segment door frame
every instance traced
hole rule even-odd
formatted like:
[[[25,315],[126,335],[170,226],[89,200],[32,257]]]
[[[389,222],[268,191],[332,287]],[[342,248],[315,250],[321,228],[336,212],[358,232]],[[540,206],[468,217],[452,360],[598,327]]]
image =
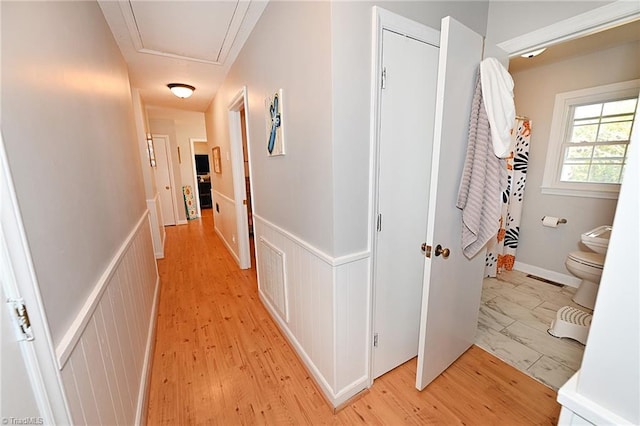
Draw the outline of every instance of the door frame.
[[[35,340],[18,342],[29,378],[30,383],[38,408],[45,424],[70,424],[71,418],[60,372],[55,355],[55,350],[29,246],[5,149],[3,138],[0,129],[0,222],[0,266],[4,273],[2,289],[5,296],[17,299],[22,298],[27,309]]]
[[[247,210],[246,191],[243,150],[241,116],[240,111],[244,108],[245,118],[245,133],[247,140],[247,154],[250,171],[251,166],[249,120],[248,99],[248,91],[247,86],[243,86],[228,104],[228,116],[232,173],[238,241],[239,268],[244,269],[251,268],[250,240]],[[250,186],[250,195],[254,212],[255,208],[253,193],[252,173],[249,174]]]
[[[197,177],[197,172],[195,158],[195,147],[194,143],[208,143],[207,139],[194,138],[190,138],[190,147],[191,157],[192,171],[194,186],[193,190],[196,201],[197,213],[197,217],[201,217],[201,207],[199,197],[199,189]],[[210,163],[210,175],[212,171],[211,168],[211,160]]]
[[[174,174],[173,169],[173,162],[171,154],[171,150],[170,139],[168,135],[156,134],[152,134],[152,139],[158,138],[164,140],[165,151],[168,164],[168,169],[169,175],[170,185],[172,189],[171,193],[173,217],[174,217],[174,225],[178,225],[178,220],[179,216],[177,207],[178,203],[177,197],[175,191],[176,190]],[[154,172],[157,173],[157,166]],[[163,226],[166,226],[163,222]],[[157,184],[157,178],[156,181]]]
[[[367,340],[368,354],[367,360],[368,382],[369,387],[373,384],[374,341],[373,340],[375,319],[376,285],[375,273],[376,269],[377,249],[376,237],[377,231],[376,226],[378,209],[380,137],[381,91],[382,79],[382,51],[383,31],[387,30],[410,37],[418,41],[439,47],[439,39],[434,45],[433,31],[439,31],[374,5],[372,9],[372,47],[371,90],[370,125],[369,203],[368,242],[371,259],[369,266],[369,307],[367,328],[368,332]]]

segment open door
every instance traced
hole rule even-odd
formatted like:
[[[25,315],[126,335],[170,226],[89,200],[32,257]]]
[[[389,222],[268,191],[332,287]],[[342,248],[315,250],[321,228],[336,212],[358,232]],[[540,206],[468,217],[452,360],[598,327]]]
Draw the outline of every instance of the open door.
[[[456,208],[457,194],[466,152],[470,109],[479,65],[482,58],[483,37],[450,17],[442,20],[441,31],[432,169],[426,240],[428,246],[425,261],[416,386],[421,391],[474,343],[481,294],[484,262],[484,250],[471,260],[464,256],[461,245],[461,212]]]
[[[247,106],[248,102],[247,87],[243,86],[229,104],[228,108],[230,143],[235,206],[238,241],[238,252],[239,266],[242,270],[251,268],[251,257],[250,252],[251,248],[249,226],[248,203],[250,200],[248,197],[243,147],[243,139],[246,138],[246,145],[249,146],[249,132],[246,124],[248,121],[248,111]],[[250,161],[248,161],[247,168],[249,168]],[[243,113],[240,111],[244,111],[244,120]]]

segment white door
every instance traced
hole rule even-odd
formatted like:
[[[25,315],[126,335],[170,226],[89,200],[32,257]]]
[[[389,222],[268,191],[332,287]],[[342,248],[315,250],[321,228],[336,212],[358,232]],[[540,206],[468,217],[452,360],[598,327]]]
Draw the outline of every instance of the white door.
[[[456,207],[457,193],[466,152],[470,109],[478,69],[482,54],[483,38],[448,16],[442,20],[434,142],[430,202],[427,224],[427,244],[432,246],[430,258],[425,258],[424,279],[416,387],[422,389],[443,371],[473,344],[477,323],[484,263],[484,250],[470,261],[463,255],[461,247],[461,213]],[[436,253],[437,244],[451,252],[447,258],[444,253]]]
[[[156,184],[159,192],[164,226],[171,225],[176,225],[175,204],[175,200],[171,167],[171,160],[169,142],[166,138],[153,136],[153,140],[156,156],[156,166],[155,170],[156,178]]]
[[[429,188],[437,75],[438,47],[385,29],[382,34],[382,65],[385,82],[380,94],[380,130],[378,153],[378,189],[377,204],[378,220],[375,245],[374,276],[374,335],[373,378],[376,378],[417,355],[424,259],[420,247],[426,235],[426,219],[429,200]],[[438,41],[438,31],[432,30],[433,41]]]

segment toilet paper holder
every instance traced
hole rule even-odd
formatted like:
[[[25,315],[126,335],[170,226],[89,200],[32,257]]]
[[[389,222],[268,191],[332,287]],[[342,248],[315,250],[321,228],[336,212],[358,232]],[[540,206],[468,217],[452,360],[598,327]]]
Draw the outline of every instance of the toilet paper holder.
[[[564,218],[559,218],[557,223],[560,224],[566,224],[567,222],[568,221]],[[547,216],[543,216],[541,219],[541,221],[545,221],[544,220],[546,217]]]

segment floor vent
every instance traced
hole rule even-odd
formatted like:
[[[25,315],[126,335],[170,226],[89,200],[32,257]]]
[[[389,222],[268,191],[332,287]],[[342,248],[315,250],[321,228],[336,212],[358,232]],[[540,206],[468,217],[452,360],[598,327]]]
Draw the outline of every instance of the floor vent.
[[[283,319],[288,322],[288,313],[286,289],[286,280],[285,253],[280,250],[271,243],[260,236],[259,243],[259,257],[258,265],[259,269],[260,287],[264,295],[268,298],[272,305],[278,312]]]
[[[527,274],[526,276],[533,279],[550,284],[560,287],[564,287],[564,285],[547,279],[530,274]]]

